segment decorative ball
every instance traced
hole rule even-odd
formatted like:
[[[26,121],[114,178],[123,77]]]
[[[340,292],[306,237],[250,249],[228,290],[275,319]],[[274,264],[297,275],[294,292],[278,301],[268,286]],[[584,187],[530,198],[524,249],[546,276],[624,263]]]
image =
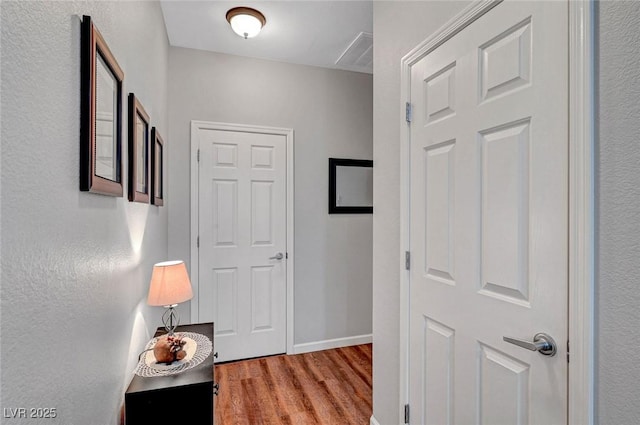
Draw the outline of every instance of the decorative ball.
[[[159,337],[153,349],[154,355],[158,363],[163,363],[170,364],[175,361],[184,359],[187,353],[182,349],[186,343],[180,336],[176,335],[171,336],[167,335],[164,335]]]

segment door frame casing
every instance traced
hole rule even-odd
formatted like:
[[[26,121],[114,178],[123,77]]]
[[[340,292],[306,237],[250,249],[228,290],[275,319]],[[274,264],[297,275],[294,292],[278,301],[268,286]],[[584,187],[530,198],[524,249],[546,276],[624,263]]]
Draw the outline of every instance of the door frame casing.
[[[194,296],[191,300],[191,322],[196,324],[199,320],[199,252],[198,244],[199,224],[199,169],[198,152],[199,146],[198,129],[277,135],[285,136],[286,140],[286,254],[286,354],[293,354],[294,328],[294,264],[295,258],[294,243],[294,129],[240,124],[191,120],[191,189],[190,240],[191,280]]]
[[[594,224],[594,143],[595,91],[594,68],[594,0],[568,0],[569,84],[569,236],[568,259],[569,281],[569,308],[568,317],[570,348],[570,361],[568,365],[568,402],[567,423],[594,425],[594,299],[595,253]],[[473,3],[455,16],[441,28],[401,59],[401,150],[400,154],[401,194],[400,217],[401,222],[400,289],[400,407],[409,403],[409,373],[410,275],[404,264],[404,251],[410,251],[410,124],[405,121],[405,102],[410,102],[411,67],[428,54],[443,44],[504,0],[481,0]],[[400,408],[399,423],[404,423],[404,409]]]

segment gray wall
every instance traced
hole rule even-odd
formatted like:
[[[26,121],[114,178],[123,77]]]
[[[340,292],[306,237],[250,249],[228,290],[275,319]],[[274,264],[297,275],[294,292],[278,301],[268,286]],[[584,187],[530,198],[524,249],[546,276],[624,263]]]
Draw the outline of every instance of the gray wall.
[[[168,197],[169,213],[169,252],[171,257],[189,259],[190,217],[190,120],[199,120],[293,128],[295,132],[295,290],[295,344],[371,333],[372,215],[328,215],[328,157],[372,159],[372,75],[239,57],[196,50],[171,47],[169,57],[170,132]]]
[[[381,425],[400,423],[399,379],[400,369],[399,359],[400,303],[399,297],[401,257],[400,252],[400,104],[400,61],[403,56],[438,29],[453,16],[467,6],[469,2],[433,1],[426,2],[400,1],[374,1],[374,211],[373,234],[374,245],[373,262],[373,348],[374,416]]]
[[[159,4],[148,2],[1,2],[1,109],[2,113],[1,202],[1,277],[2,323],[1,372],[2,408],[56,407],[57,419],[17,419],[15,423],[34,424],[94,425],[117,424],[123,396],[139,353],[159,322],[160,310],[146,306],[147,289],[153,263],[167,259],[167,209],[131,203],[124,199],[79,192],[79,148],[80,14],[91,14],[125,73],[125,92],[134,91],[160,130],[167,134],[167,81],[168,43]]]
[[[640,315],[640,83],[640,1],[598,2],[599,11],[598,40],[596,44],[599,54],[598,94],[599,98],[597,141],[597,273],[596,279],[597,297],[597,358],[598,367],[596,372],[598,420],[600,424],[636,424],[640,422]]]

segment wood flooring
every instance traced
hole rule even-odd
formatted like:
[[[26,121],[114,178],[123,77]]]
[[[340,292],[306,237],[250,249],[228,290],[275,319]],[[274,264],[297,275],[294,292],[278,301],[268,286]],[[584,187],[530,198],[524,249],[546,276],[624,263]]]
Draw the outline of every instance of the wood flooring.
[[[372,344],[361,345],[289,356],[283,355],[215,365],[215,378],[219,385],[219,394],[215,400],[215,425],[270,425],[289,424],[310,425],[315,424],[368,425],[372,412]]]

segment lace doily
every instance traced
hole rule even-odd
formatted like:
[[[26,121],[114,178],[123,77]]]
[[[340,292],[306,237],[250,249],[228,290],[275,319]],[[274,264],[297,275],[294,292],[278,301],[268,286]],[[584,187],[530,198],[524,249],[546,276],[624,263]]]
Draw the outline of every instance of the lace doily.
[[[176,361],[169,365],[157,362],[153,352],[153,348],[158,340],[158,338],[154,338],[146,345],[145,350],[149,350],[144,353],[137,366],[134,373],[142,377],[149,377],[166,376],[176,374],[192,368],[203,362],[212,353],[212,342],[205,335],[189,332],[178,332],[175,334],[181,336],[186,343],[184,347],[186,354],[184,359]]]

